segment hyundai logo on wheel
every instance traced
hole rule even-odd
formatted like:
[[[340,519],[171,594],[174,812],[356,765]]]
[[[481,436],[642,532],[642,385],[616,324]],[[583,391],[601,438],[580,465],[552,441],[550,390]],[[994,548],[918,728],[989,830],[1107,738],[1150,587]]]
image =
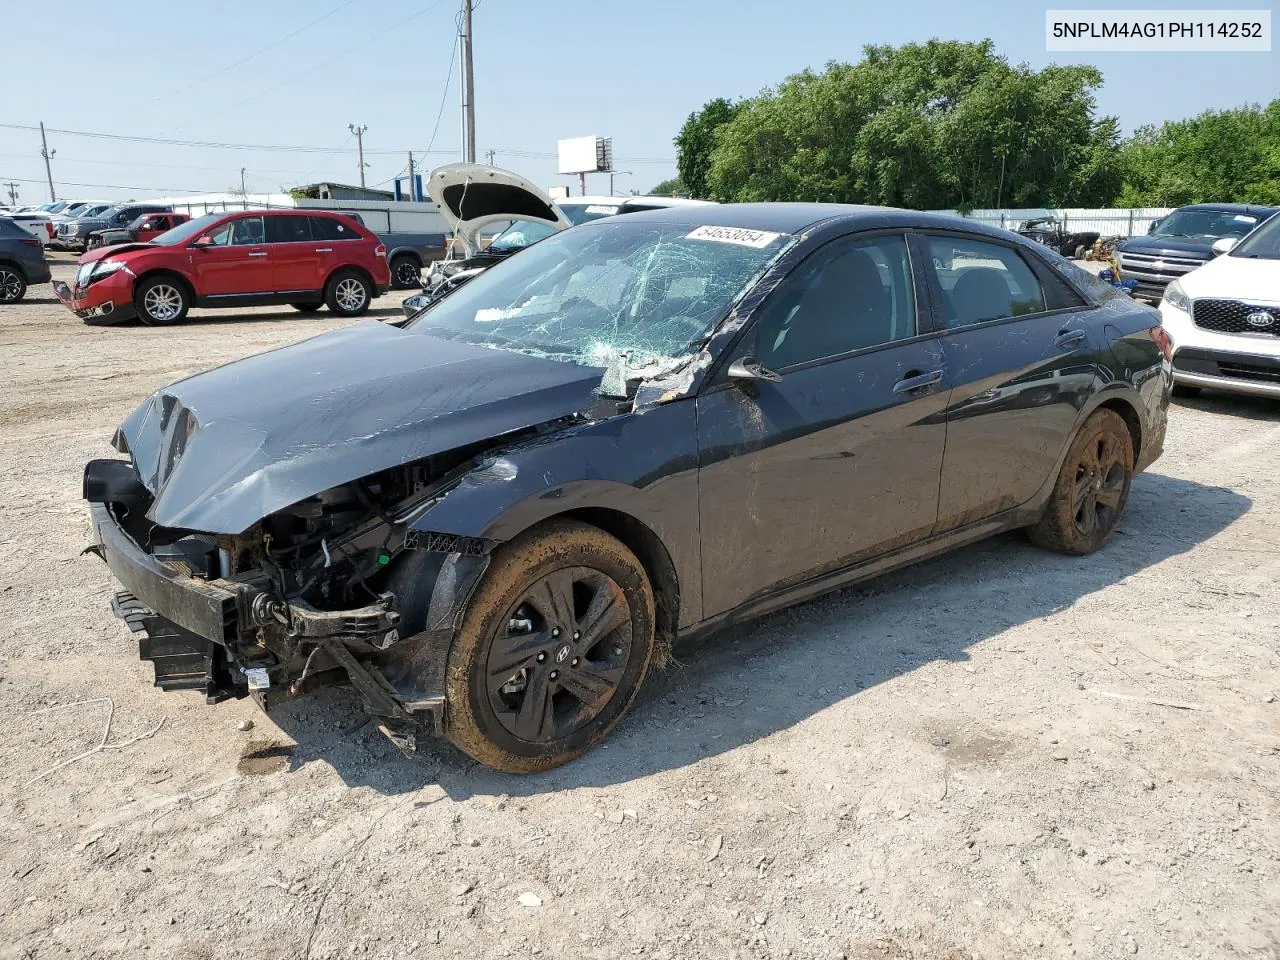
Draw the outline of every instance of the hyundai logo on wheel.
[[[1275,322],[1275,318],[1270,312],[1260,310],[1249,313],[1244,320],[1251,326],[1257,328],[1263,328],[1271,326]]]

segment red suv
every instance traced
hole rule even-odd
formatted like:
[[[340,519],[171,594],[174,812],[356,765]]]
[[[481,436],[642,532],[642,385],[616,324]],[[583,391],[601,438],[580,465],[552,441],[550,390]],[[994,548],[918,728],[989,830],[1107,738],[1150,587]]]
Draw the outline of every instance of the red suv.
[[[143,244],[130,244],[94,250],[81,256],[73,287],[55,283],[58,298],[87,323],[106,325],[136,318],[151,326],[181,323],[190,307],[235,307],[288,304],[303,312],[312,312],[324,305],[343,317],[364,314],[374,297],[388,291],[390,280],[385,248],[376,236],[352,218],[335,213],[303,211],[250,211],[212,214],[189,221]]]

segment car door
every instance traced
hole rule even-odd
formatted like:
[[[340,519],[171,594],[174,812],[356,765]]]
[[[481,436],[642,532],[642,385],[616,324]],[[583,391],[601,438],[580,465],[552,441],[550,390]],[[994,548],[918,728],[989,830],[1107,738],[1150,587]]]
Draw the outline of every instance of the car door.
[[[1093,391],[1099,351],[1107,348],[1088,313],[1095,309],[1038,259],[996,239],[956,233],[922,234],[938,326],[952,387],[947,403],[947,440],[936,532],[947,531],[1021,505],[1031,499],[1051,475],[1077,421],[1079,411]]]
[[[913,273],[906,234],[898,232],[842,237],[823,246],[794,269],[763,305],[729,360],[756,360],[779,379],[720,379],[698,397],[699,489],[705,614],[710,617],[783,587],[926,538],[935,524],[946,426],[942,412],[948,386],[941,347],[927,328],[922,285]]]
[[[323,281],[320,274],[325,255],[317,253],[310,225],[311,218],[304,215],[278,214],[265,214],[265,230],[269,249],[274,291],[280,294],[318,291]]]
[[[196,279],[197,294],[202,300],[259,295],[271,292],[273,285],[262,214],[237,217],[222,223],[209,234],[213,242],[208,246],[193,245],[191,252],[192,269]]]

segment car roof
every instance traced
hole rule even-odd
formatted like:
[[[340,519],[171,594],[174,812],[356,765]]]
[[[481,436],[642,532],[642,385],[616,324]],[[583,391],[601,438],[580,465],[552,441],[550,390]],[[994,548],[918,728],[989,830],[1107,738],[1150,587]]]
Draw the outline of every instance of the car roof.
[[[1008,241],[1012,238],[1022,242],[1026,241],[1009,232],[973,220],[951,215],[930,213],[891,207],[827,203],[768,202],[762,203],[686,205],[628,213],[627,222],[645,220],[699,226],[720,226],[795,234],[822,223],[843,222],[850,230],[907,227],[959,230],[975,234],[981,234]],[[587,227],[610,222],[605,218],[581,225]]]
[[[1224,203],[1205,202],[1185,205],[1176,209],[1197,210],[1203,210],[1238,213],[1263,214],[1269,215],[1275,213],[1280,207],[1256,204],[1236,203],[1222,202]]]

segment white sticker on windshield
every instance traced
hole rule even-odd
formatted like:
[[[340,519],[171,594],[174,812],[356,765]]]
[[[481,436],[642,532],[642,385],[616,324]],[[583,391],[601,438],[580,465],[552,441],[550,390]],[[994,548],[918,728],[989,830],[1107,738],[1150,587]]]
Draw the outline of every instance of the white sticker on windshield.
[[[618,213],[619,208],[615,206],[601,205],[588,205],[585,209],[585,213],[608,215],[614,215]]]
[[[740,245],[756,248],[763,248],[779,238],[782,234],[751,229],[719,226],[700,226],[686,235],[687,239],[707,240]]]
[[[1237,222],[1252,224],[1256,223],[1256,218],[1248,215],[1235,215],[1232,219]]]

